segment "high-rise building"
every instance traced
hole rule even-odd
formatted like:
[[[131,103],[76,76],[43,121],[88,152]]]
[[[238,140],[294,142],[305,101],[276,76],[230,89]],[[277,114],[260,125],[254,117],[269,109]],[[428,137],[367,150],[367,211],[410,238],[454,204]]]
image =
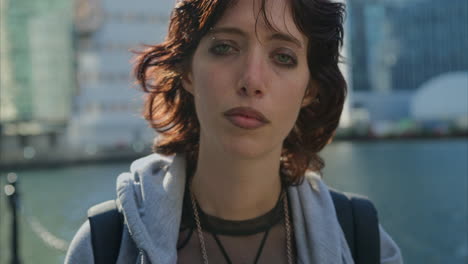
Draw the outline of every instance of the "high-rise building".
[[[451,72],[468,71],[468,54],[465,50],[468,45],[468,2],[464,0],[439,1],[435,0],[353,0],[347,2],[349,23],[348,32],[350,39],[351,80],[353,89],[353,99],[354,106],[368,108],[373,119],[395,119],[407,117],[412,94],[420,87],[432,78]]]
[[[43,0],[39,1],[17,0],[1,0],[0,17],[0,147],[1,163],[9,164],[13,162],[30,160],[38,156],[46,159],[57,150],[71,114],[72,93],[75,88],[73,60],[72,23],[72,0]]]
[[[12,124],[11,129],[17,122],[35,123],[41,126],[43,130],[47,130],[50,125],[54,126],[66,123],[70,115],[71,109],[71,95],[74,88],[73,67],[72,20],[69,15],[72,10],[72,1],[44,0],[38,1],[16,0],[1,0],[1,7],[0,26],[1,46],[0,66],[1,74],[0,83],[1,87],[0,122],[4,125]]]
[[[148,146],[154,134],[145,121],[141,118],[142,100],[143,93],[133,85],[134,79],[132,75],[132,60],[135,55],[131,50],[142,50],[143,44],[152,45],[161,42],[166,35],[170,12],[175,2],[171,1],[157,1],[147,0],[135,2],[124,0],[78,0],[76,7],[76,21],[77,77],[78,91],[75,98],[73,118],[68,131],[68,138],[71,145],[80,148],[85,148],[87,152],[95,152],[98,147],[109,149],[134,146],[139,151],[143,145]]]

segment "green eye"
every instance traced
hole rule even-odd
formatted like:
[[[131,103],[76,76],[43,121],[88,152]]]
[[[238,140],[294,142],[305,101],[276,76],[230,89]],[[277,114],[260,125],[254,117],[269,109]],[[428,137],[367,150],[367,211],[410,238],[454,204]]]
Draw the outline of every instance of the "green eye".
[[[294,62],[293,58],[291,56],[284,54],[280,54],[276,55],[276,57],[277,61],[281,63],[282,64],[293,64]]]
[[[219,44],[221,45],[217,45],[212,48],[212,52],[219,55],[223,55],[229,53],[231,51],[232,47],[226,44]]]

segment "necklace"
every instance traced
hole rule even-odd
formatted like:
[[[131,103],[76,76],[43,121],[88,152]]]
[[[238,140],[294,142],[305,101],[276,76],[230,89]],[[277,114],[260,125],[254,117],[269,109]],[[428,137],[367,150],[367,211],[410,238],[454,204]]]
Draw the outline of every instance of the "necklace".
[[[205,243],[198,211],[196,204],[196,200],[194,195],[191,189],[191,183],[189,187],[190,194],[193,210],[195,222],[196,222],[197,232],[200,244],[203,261],[204,264],[208,264],[208,258]],[[286,242],[286,248],[287,254],[288,264],[293,264],[292,248],[291,237],[291,228],[289,212],[289,208],[287,199],[287,195],[283,198],[284,214],[285,220]]]

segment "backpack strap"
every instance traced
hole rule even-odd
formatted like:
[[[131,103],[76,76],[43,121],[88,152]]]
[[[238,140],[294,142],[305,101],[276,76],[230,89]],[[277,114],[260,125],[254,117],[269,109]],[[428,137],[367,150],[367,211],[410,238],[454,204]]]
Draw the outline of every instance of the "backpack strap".
[[[352,256],[355,261],[355,253],[354,236],[355,238],[354,229],[353,209],[351,203],[347,196],[342,193],[335,190],[330,189],[329,191],[331,195],[334,204],[337,217],[341,227],[344,233],[347,243],[352,255]]]
[[[371,264],[380,263],[380,238],[377,212],[371,201],[366,198],[352,194],[344,194],[335,190],[329,189],[334,203],[338,220],[343,231],[354,260],[356,264]]]
[[[119,253],[123,227],[123,215],[118,210],[117,205],[115,200],[110,200],[91,207],[88,211],[88,217],[91,229],[91,235],[94,260],[94,264],[112,263],[116,263]]]
[[[359,238],[355,241],[356,259],[356,263],[369,264],[380,263],[380,238],[379,225],[377,211],[371,201],[363,197],[353,196],[350,199],[353,210],[355,233],[355,238]]]

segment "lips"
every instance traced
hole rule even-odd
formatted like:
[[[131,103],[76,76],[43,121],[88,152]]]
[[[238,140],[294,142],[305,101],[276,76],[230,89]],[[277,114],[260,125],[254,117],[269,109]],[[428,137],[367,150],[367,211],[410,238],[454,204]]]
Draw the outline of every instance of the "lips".
[[[262,113],[252,108],[248,107],[236,107],[238,108],[233,108],[225,112],[224,111],[224,116],[234,125],[240,128],[247,129],[256,129],[265,125],[270,122]]]

